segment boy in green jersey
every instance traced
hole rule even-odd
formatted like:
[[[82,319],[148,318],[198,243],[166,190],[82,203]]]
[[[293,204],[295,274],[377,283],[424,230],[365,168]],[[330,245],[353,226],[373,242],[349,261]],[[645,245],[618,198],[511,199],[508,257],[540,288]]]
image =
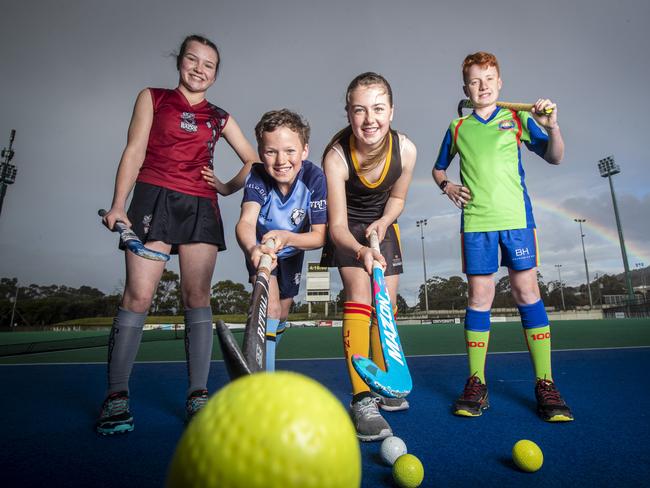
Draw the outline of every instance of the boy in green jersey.
[[[572,413],[560,395],[552,379],[551,370],[549,323],[537,282],[538,253],[536,232],[531,203],[525,184],[521,156],[522,143],[551,164],[560,164],[564,151],[564,145],[557,119],[556,105],[547,99],[538,99],[531,112],[518,112],[496,107],[502,84],[498,62],[491,53],[479,52],[466,57],[463,64],[464,91],[474,106],[473,114],[452,121],[443,141],[433,172],[433,179],[455,205],[462,209],[461,232],[463,271],[467,274],[469,289],[468,305],[465,318],[465,335],[469,361],[470,375],[463,392],[454,405],[454,415],[478,417],[488,406],[488,394],[484,371],[490,329],[490,312],[495,292],[494,273],[499,269],[498,254],[501,249],[501,266],[507,266],[513,297],[519,310],[536,377],[535,391],[538,413],[542,419],[552,422],[573,420]],[[461,185],[448,180],[446,170],[456,154],[460,156]]]

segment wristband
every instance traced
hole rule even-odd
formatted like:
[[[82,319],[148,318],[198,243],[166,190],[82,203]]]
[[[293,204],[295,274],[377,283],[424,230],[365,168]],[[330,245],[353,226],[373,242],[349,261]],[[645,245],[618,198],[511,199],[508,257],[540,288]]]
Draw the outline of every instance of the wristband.
[[[449,182],[448,180],[443,180],[439,185],[439,187],[443,192],[444,193],[447,186],[448,186]]]

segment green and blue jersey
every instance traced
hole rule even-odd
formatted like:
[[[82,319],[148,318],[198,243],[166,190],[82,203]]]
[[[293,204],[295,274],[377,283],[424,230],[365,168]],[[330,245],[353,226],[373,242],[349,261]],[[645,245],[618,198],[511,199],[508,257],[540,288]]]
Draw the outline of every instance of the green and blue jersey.
[[[475,113],[453,120],[444,138],[435,165],[435,169],[446,170],[457,153],[460,157],[460,172],[462,184],[470,190],[472,197],[463,210],[461,224],[461,232],[485,232],[529,228],[535,228],[532,206],[525,183],[525,174],[521,159],[521,146],[523,142],[531,150],[543,158],[548,144],[548,136],[542,131],[528,112],[516,112],[498,107],[486,121]]]

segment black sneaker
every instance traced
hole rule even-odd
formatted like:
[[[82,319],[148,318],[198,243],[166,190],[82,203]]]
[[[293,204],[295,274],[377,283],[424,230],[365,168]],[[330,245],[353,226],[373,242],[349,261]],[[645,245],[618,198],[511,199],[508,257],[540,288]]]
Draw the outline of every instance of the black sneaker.
[[[204,389],[196,390],[190,394],[186,400],[186,422],[189,422],[206,404],[208,400],[208,391]]]
[[[555,385],[552,381],[544,379],[538,379],[535,388],[535,394],[537,402],[537,414],[544,420],[550,422],[562,422],[573,421],[574,419],[569,407],[563,399]]]
[[[382,440],[393,435],[390,426],[380,413],[377,404],[379,400],[369,395],[367,395],[351,404],[350,411],[351,417],[356,430],[359,441],[377,441]]]
[[[99,418],[96,423],[95,428],[96,432],[102,435],[108,435],[126,433],[134,430],[134,423],[133,418],[129,410],[129,397],[127,391],[116,392],[111,394],[104,400]]]
[[[453,414],[458,416],[471,417],[476,417],[482,415],[482,411],[489,407],[487,386],[481,382],[481,381],[476,375],[472,375],[467,381],[465,385],[464,390],[460,397],[455,401],[453,409]]]

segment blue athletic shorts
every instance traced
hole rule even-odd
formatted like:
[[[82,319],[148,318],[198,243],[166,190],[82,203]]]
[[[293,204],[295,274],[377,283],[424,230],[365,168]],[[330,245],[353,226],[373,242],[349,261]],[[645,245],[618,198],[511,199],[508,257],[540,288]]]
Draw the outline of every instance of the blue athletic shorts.
[[[301,280],[301,273],[303,265],[304,255],[304,250],[293,255],[278,259],[277,267],[273,270],[271,274],[276,277],[278,282],[280,299],[293,298],[298,294]],[[252,282],[256,271],[246,259],[247,268]]]
[[[539,256],[538,251],[536,229],[520,229],[489,232],[469,232],[461,233],[461,248],[463,264],[463,273],[470,275],[482,275],[495,273],[498,269],[498,253],[500,247],[501,253],[501,266],[520,271],[534,268],[539,265]]]

